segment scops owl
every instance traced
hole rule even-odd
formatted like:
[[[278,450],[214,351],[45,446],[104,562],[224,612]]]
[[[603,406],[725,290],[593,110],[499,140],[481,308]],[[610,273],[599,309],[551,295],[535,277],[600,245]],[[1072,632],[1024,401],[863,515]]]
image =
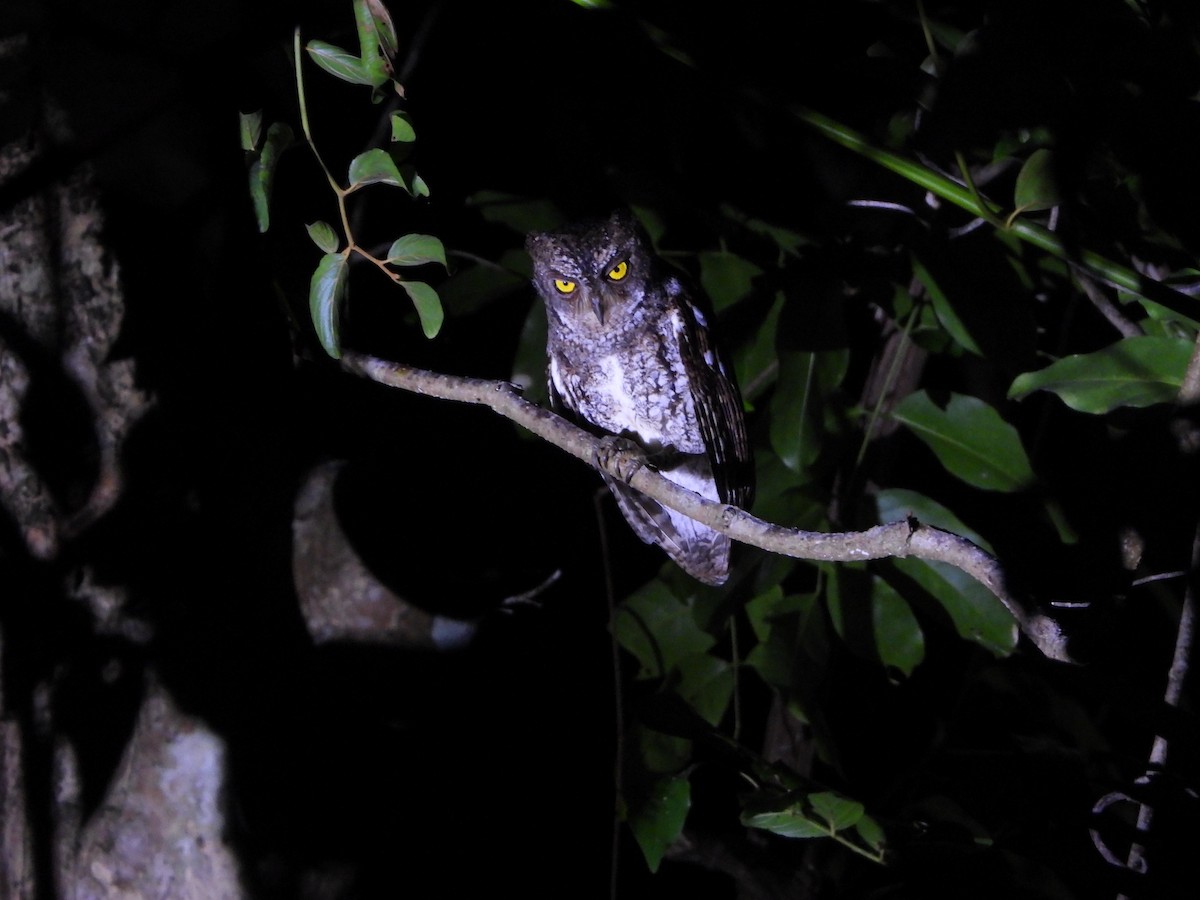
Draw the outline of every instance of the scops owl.
[[[707,498],[746,507],[753,495],[753,465],[740,396],[731,372],[722,361],[710,331],[710,318],[693,302],[680,280],[653,254],[649,240],[629,211],[619,210],[605,220],[580,223],[554,233],[530,233],[525,246],[533,260],[533,283],[546,305],[548,324],[548,379],[552,404],[591,430],[626,437],[642,447],[662,476]],[[707,584],[724,584],[729,572],[730,539],[684,515],[664,507],[616,478],[604,476],[624,516],[642,541],[657,544],[688,573]]]

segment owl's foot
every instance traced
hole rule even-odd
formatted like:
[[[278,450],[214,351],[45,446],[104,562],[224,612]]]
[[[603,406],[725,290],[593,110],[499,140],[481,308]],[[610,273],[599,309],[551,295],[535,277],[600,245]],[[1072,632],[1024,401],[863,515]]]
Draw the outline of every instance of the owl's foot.
[[[645,455],[641,447],[635,442],[627,438],[615,435],[606,435],[600,439],[601,443],[595,455],[596,465],[604,471],[628,484],[638,471],[646,465]]]

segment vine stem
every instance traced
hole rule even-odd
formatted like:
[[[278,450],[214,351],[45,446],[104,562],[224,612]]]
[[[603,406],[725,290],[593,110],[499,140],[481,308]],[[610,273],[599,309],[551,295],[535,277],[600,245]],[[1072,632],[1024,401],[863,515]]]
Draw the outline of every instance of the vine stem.
[[[353,185],[344,189],[334,176],[321,155],[313,138],[308,114],[306,94],[304,87],[303,70],[303,59],[300,27],[294,30],[293,47],[297,95],[302,129],[306,142],[336,197],[339,215],[347,245],[341,252],[343,256],[348,258],[351,252],[355,252],[379,267],[395,282],[402,280],[397,274],[386,268],[386,263],[378,259],[357,245],[353,236],[346,204],[346,197],[358,187]]]
[[[625,727],[624,702],[620,648],[616,633],[616,618],[617,612],[610,554],[602,502],[609,491],[596,491],[593,500],[598,529],[603,568],[610,637],[611,663],[613,677],[615,726],[614,799],[612,838],[610,858],[610,899],[616,900],[618,893],[621,823],[620,806],[623,802]]]

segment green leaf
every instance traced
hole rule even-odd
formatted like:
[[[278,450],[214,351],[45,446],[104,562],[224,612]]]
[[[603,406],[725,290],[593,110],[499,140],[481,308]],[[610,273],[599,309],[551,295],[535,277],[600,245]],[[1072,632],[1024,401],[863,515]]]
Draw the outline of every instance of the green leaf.
[[[349,168],[349,182],[352,187],[375,183],[382,183],[397,186],[411,192],[409,187],[391,156],[384,149],[374,148],[355,157],[351,162]]]
[[[377,75],[370,72],[360,57],[332,44],[318,40],[310,40],[306,46],[309,55],[318,66],[339,79],[350,83],[377,86],[383,82],[377,80]]]
[[[827,822],[834,833],[853,826],[863,817],[865,810],[863,805],[859,802],[832,792],[811,793],[807,798],[815,813]]]
[[[346,292],[347,258],[340,253],[327,253],[320,261],[312,277],[310,285],[310,311],[317,336],[322,346],[329,355],[336,359],[341,356],[339,314]]]
[[[514,247],[502,254],[498,264],[465,262],[456,267],[451,276],[439,284],[439,294],[448,313],[460,316],[473,314],[498,301],[505,300],[520,303],[529,299],[529,259],[523,250]],[[532,365],[531,371],[546,368],[545,332],[543,328],[540,350],[535,346],[527,349],[532,353],[540,352],[540,360],[535,355],[530,357]],[[540,301],[530,305],[531,310],[541,305]]]
[[[891,563],[918,584],[937,601],[950,617],[958,634],[982,646],[998,656],[1007,656],[1014,650],[1017,640],[1017,628],[1011,613],[987,588],[955,566],[938,562],[928,562],[911,557],[892,559]]]
[[[249,171],[249,187],[260,233],[269,229],[269,203],[278,161],[282,153],[293,141],[293,133],[290,127],[284,123],[277,122],[268,127],[267,135],[258,157],[252,164]]]
[[[416,134],[408,114],[401,111],[392,113],[390,118],[391,122],[391,140],[394,142],[408,143],[416,140]]]
[[[370,11],[375,27],[375,38],[380,48],[389,59],[394,58],[398,50],[398,41],[394,25],[389,12],[381,0],[366,0],[366,4]]]
[[[675,687],[676,693],[684,700],[708,723],[715,726],[721,721],[729,705],[734,686],[733,671],[729,663],[706,653],[685,658],[677,666],[680,677],[679,683]]]
[[[779,291],[771,308],[758,327],[752,340],[738,345],[733,352],[733,362],[736,376],[745,401],[751,403],[778,378],[778,367],[776,341],[778,323],[785,300],[783,293]]]
[[[535,299],[523,324],[514,361],[510,380],[521,387],[526,397],[532,401],[540,403],[548,399],[546,346],[548,330],[544,304]]]
[[[656,872],[667,848],[681,832],[690,806],[690,785],[685,777],[675,776],[670,778],[656,780],[651,786],[647,796],[629,813],[628,820],[631,830],[641,849],[651,872]]]
[[[437,292],[429,285],[422,282],[404,281],[400,283],[408,294],[418,313],[424,334],[428,338],[434,338],[439,332],[444,320],[444,312]]]
[[[823,823],[807,818],[802,807],[794,807],[782,811],[742,814],[741,821],[744,825],[769,831],[791,838],[805,838],[828,837],[830,833]]]
[[[418,198],[430,196],[430,191],[427,184],[422,177],[414,171],[409,173],[410,189],[412,196]]]
[[[784,795],[752,796],[747,802],[740,821],[745,825],[770,831],[787,837],[798,838],[828,837],[853,826],[863,818],[864,809],[861,803],[831,792],[822,792],[805,795],[799,791]]]
[[[615,634],[619,643],[641,663],[641,677],[663,677],[676,668],[686,658],[704,653],[715,644],[715,639],[698,626],[689,606],[675,596],[662,581],[655,579],[645,585],[623,602],[617,610],[614,623]]]
[[[421,234],[410,234],[397,239],[392,245],[387,254],[387,262],[400,266],[413,266],[431,263],[438,263],[448,270],[448,266],[443,244],[437,237]]]
[[[795,607],[783,607],[785,597],[782,586],[776,585],[765,592],[753,598],[747,602],[744,608],[756,639],[760,642],[766,641],[770,633],[772,619],[788,612],[794,611]]]
[[[907,396],[893,411],[893,416],[904,424],[934,452],[947,470],[969,484],[984,489],[1010,492],[1024,489],[1033,483],[1034,475],[1016,430],[1002,419],[995,409],[977,398],[953,394],[944,410],[935,405],[926,392],[920,391]]]
[[[241,148],[246,151],[252,151],[258,146],[261,130],[262,115],[261,110],[250,113],[239,113],[239,125]]]
[[[924,635],[919,623],[905,599],[892,587],[880,578],[849,566],[839,566],[829,583],[828,602],[830,617],[837,631],[850,647],[861,655],[874,659],[907,675],[911,674],[924,657]]]
[[[816,460],[822,445],[826,399],[845,377],[848,368],[849,352],[845,349],[816,352],[788,352],[781,355],[778,382],[771,404],[770,437],[772,446],[782,462],[792,471],[803,472]]]
[[[753,233],[767,238],[774,242],[782,253],[795,256],[800,248],[813,243],[810,239],[799,233],[778,226],[761,219],[750,217],[739,209],[728,204],[722,204],[720,210],[722,214]]]
[[[485,221],[504,225],[523,236],[529,232],[552,230],[563,223],[565,217],[551,201],[526,197],[493,190],[482,190],[468,198],[467,205],[478,208]]]
[[[912,259],[913,274],[924,287],[939,321],[948,334],[963,348],[976,355],[983,355],[981,350],[948,298],[926,266],[914,255]]]
[[[1009,398],[1020,399],[1035,390],[1045,390],[1056,394],[1071,408],[1083,413],[1102,414],[1122,406],[1141,407],[1173,401],[1176,397],[1193,349],[1192,342],[1184,338],[1139,336],[1124,339],[1104,349],[1088,354],[1068,356],[1039,371],[1022,374],[1015,379],[1009,390]]]
[[[309,236],[320,249],[327,253],[335,253],[339,248],[339,242],[332,226],[322,220],[306,225]]]
[[[360,59],[364,70],[371,79],[370,84],[378,88],[389,79],[389,64],[381,52],[387,38],[378,34],[378,22],[373,8],[379,5],[369,0],[354,0],[355,19],[360,49]],[[386,17],[386,9],[382,12]]]
[[[746,611],[760,641],[745,658],[746,665],[753,669],[769,684],[787,690],[803,684],[805,675],[822,669],[826,661],[828,646],[823,627],[823,617],[814,595],[794,595],[780,596],[773,590],[750,601]]]
[[[711,251],[698,253],[700,268],[700,280],[703,291],[712,302],[714,311],[719,311],[734,304],[751,293],[753,279],[762,273],[762,269],[753,263],[734,254],[726,252]]]
[[[882,853],[885,847],[886,836],[881,826],[870,816],[864,815],[854,827],[864,844],[878,853]]]
[[[1014,192],[1014,205],[1018,211],[1035,211],[1049,209],[1060,204],[1062,200],[1055,175],[1053,153],[1048,149],[1042,148],[1034,151],[1024,163],[1017,177]]]
[[[666,230],[666,226],[660,214],[653,208],[632,204],[630,208],[646,232],[653,246],[657,250],[662,237]]]

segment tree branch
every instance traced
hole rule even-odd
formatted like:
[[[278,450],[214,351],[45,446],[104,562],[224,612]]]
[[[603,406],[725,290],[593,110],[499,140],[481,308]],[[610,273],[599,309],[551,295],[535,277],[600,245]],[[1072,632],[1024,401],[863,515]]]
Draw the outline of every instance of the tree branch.
[[[360,354],[346,353],[341,361],[347,370],[389,386],[432,397],[486,406],[599,470],[620,479],[655,500],[741,542],[795,558],[824,561],[860,561],[890,557],[912,557],[955,565],[989,589],[1010,611],[1022,631],[1050,658],[1070,662],[1065,636],[1056,622],[1008,591],[999,561],[963,537],[911,520],[881,525],[862,532],[826,533],[805,531],[768,523],[736,507],[706,499],[667,480],[647,465],[644,455],[634,449],[616,448],[551,412],[523,398],[518,387],[508,382],[453,376],[428,371]]]

